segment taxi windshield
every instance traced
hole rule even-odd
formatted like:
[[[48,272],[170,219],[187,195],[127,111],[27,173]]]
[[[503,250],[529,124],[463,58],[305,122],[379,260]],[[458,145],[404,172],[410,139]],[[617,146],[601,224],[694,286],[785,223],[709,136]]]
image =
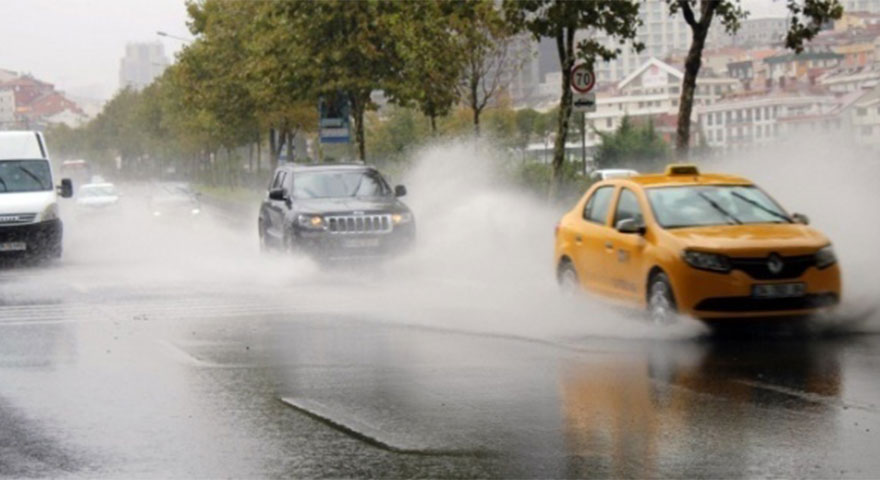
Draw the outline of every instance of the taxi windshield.
[[[700,185],[699,186],[659,187],[646,190],[656,221],[664,228],[679,228],[705,226],[765,223],[793,223],[781,207],[760,189],[752,185]]]

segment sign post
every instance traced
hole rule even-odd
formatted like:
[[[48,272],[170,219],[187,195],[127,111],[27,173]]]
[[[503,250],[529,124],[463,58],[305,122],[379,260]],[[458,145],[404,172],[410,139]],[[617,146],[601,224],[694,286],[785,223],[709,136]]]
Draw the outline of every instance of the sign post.
[[[319,142],[324,144],[341,143],[346,143],[350,142],[349,105],[345,95],[339,94],[333,96],[321,97],[319,101]]]
[[[595,74],[586,63],[582,63],[573,68],[571,75],[571,87],[573,91],[572,108],[573,112],[580,112],[582,116],[581,121],[583,174],[586,176],[587,172],[586,151],[586,112],[596,112],[596,98],[595,93],[591,91],[595,85]]]

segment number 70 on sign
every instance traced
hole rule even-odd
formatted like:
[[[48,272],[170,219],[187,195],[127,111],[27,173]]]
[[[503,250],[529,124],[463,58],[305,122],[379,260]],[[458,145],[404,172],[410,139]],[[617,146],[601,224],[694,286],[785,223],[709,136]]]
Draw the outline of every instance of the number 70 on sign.
[[[588,68],[587,64],[579,64],[572,70],[571,77],[571,87],[575,92],[583,94],[590,92],[595,85],[595,74]]]

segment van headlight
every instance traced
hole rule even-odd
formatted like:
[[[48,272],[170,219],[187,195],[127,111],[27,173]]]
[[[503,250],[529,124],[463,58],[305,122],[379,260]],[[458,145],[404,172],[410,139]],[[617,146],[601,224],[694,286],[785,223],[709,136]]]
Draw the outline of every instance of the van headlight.
[[[685,250],[682,255],[684,261],[694,268],[725,273],[730,271],[731,267],[729,259],[723,255],[689,250]]]
[[[325,226],[324,220],[322,216],[316,215],[298,215],[296,221],[297,225],[303,228],[317,230],[323,230]]]
[[[837,262],[837,258],[835,253],[831,245],[829,245],[819,250],[815,255],[816,267],[820,269],[826,268],[832,265]]]
[[[58,208],[57,203],[51,203],[45,208],[40,217],[40,221],[48,221],[57,219],[59,217],[58,212]]]
[[[399,213],[395,213],[391,216],[393,224],[396,225],[412,222],[413,220],[413,214],[410,212],[401,212]]]

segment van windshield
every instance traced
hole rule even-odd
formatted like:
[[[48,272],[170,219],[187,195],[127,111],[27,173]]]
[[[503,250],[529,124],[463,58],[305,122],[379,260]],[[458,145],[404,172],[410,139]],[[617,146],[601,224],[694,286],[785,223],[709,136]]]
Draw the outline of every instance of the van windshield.
[[[49,191],[53,189],[50,169],[48,161],[42,160],[6,160],[0,162],[0,194],[5,193],[45,191]]]

